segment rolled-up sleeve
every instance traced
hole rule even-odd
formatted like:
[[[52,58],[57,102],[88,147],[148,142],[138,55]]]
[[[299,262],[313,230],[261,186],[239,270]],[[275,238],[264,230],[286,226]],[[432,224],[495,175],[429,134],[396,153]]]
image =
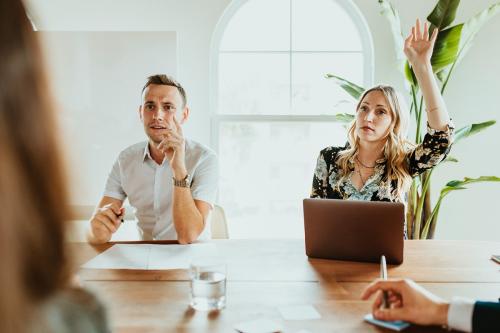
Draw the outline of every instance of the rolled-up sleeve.
[[[210,154],[199,164],[194,172],[192,180],[191,189],[193,199],[203,201],[209,203],[213,207],[216,199],[218,184],[219,173],[218,168],[218,162],[216,154]]]
[[[450,121],[447,126],[447,129],[443,131],[433,129],[427,124],[427,132],[423,139],[422,143],[413,148],[407,155],[410,175],[414,177],[435,166],[445,159],[450,150],[453,140],[454,126],[450,119]]]
[[[124,200],[127,196],[123,188],[122,183],[121,171],[120,166],[120,162],[119,157],[115,162],[109,174],[106,182],[105,189],[103,195],[105,196],[114,198],[120,200]]]

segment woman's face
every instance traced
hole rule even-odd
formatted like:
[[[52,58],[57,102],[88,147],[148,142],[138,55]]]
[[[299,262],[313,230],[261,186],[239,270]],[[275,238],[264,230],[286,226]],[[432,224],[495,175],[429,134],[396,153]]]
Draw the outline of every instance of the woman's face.
[[[384,141],[388,135],[392,120],[393,117],[388,104],[384,95],[381,91],[374,90],[367,94],[363,99],[358,108],[356,116],[356,132],[360,140],[371,142]]]

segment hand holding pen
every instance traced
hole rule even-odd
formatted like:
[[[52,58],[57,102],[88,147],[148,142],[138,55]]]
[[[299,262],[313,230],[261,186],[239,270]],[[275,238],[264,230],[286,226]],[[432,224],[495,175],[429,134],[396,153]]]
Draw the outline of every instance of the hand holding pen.
[[[125,208],[120,206],[122,204],[113,203],[109,203],[97,208],[94,214],[91,219],[90,224],[90,235],[89,240],[93,243],[101,243],[108,242],[111,238],[112,234],[116,232],[122,223],[124,222]]]
[[[391,279],[387,280],[377,279],[368,286],[363,292],[361,296],[362,300],[367,300],[373,293],[377,295],[372,305],[372,314],[375,319],[386,321],[394,321],[401,320],[422,325],[447,325],[447,318],[449,303],[428,291],[411,280],[407,279]],[[387,308],[383,307],[384,301],[384,292],[387,293]]]

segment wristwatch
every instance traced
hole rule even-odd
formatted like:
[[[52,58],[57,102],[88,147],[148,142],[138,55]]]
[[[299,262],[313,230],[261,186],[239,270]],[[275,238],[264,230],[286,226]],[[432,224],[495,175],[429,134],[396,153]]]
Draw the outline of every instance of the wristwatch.
[[[174,186],[178,187],[182,187],[189,188],[190,186],[191,179],[189,174],[187,174],[182,180],[178,180],[174,178],[176,177],[172,177],[173,183]]]

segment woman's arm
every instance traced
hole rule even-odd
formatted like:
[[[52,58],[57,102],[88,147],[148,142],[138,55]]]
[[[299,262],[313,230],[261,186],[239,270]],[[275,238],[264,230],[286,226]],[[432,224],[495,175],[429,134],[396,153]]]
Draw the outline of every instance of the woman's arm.
[[[419,19],[417,19],[416,24],[412,29],[410,35],[405,39],[404,51],[414,72],[418,82],[425,102],[428,122],[429,126],[433,129],[443,131],[447,130],[450,118],[432,70],[431,58],[438,31],[436,28],[433,32],[429,40],[428,27],[427,21],[425,22],[422,33]]]

